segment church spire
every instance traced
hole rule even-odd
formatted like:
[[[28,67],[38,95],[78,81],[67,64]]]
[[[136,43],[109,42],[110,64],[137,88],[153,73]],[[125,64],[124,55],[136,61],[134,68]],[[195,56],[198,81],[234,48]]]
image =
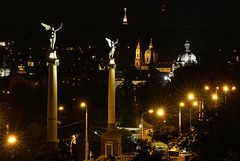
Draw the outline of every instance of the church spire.
[[[149,49],[152,49],[153,48],[152,39],[153,38],[151,38],[149,46]]]
[[[141,58],[141,50],[140,41],[140,37],[138,40],[138,43],[136,47],[135,54],[135,67],[138,69],[140,69],[142,64],[141,61],[142,63]]]
[[[123,23],[121,24],[125,25],[128,25],[127,14],[127,8],[124,8],[124,12]]]

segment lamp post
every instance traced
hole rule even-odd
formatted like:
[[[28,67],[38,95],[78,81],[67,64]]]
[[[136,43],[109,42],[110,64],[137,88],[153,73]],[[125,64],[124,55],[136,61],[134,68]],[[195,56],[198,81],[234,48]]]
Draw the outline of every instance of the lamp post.
[[[218,95],[216,94],[212,94],[212,99],[215,100],[216,105],[215,103],[216,109],[218,106],[218,102],[217,104],[218,100]]]
[[[88,143],[89,145],[88,138],[88,110],[87,106],[85,102],[83,102],[80,104],[82,108],[85,108],[85,161],[88,161],[89,147]]]
[[[192,114],[190,113],[192,113],[191,109],[192,111],[191,106],[189,106],[189,118],[190,132],[192,128]],[[188,96],[188,100],[192,101],[192,99],[193,101],[195,97],[193,93],[189,93]]]
[[[226,94],[229,89],[227,85],[225,85],[223,86],[224,96],[224,104],[226,108],[226,100],[227,102],[226,98]]]
[[[185,106],[184,102],[180,102],[179,105],[179,135],[181,135],[181,122],[182,124],[181,117],[181,108]]]
[[[147,111],[142,113],[141,116],[141,139],[143,139],[144,128],[143,123],[143,116],[147,113],[152,113],[155,111],[151,109]]]

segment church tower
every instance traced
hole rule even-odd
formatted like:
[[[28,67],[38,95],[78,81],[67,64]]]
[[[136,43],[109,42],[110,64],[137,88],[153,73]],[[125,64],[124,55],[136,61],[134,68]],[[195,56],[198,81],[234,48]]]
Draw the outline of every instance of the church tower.
[[[124,8],[124,12],[123,23],[121,24],[125,25],[128,25],[127,14],[127,8]]]
[[[144,55],[144,62],[146,65],[150,64],[151,60],[152,50],[153,48],[152,39],[150,40],[149,49],[147,49]]]
[[[142,63],[141,58],[141,49],[140,44],[140,40],[139,38],[138,42],[135,52],[135,66],[139,71],[141,68],[141,64],[142,66],[141,61]]]

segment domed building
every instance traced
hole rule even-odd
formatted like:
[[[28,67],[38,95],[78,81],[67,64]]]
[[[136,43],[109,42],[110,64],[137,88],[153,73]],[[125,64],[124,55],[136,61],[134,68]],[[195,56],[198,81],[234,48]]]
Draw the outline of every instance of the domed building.
[[[186,42],[184,45],[185,49],[185,53],[184,54],[180,54],[177,59],[177,60],[173,65],[173,71],[177,69],[178,68],[191,65],[196,65],[198,63],[196,55],[193,54],[190,49],[190,44],[187,39]]]
[[[173,68],[176,69],[180,67],[182,67],[191,65],[195,65],[199,62],[197,62],[197,58],[190,50],[190,44],[187,39],[186,42],[184,45],[185,49],[185,53],[178,56],[177,60],[176,61],[173,65]]]

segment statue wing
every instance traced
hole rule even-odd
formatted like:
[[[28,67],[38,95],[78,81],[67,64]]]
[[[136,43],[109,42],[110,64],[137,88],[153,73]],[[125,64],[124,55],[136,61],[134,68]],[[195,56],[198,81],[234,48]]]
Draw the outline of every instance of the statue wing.
[[[106,38],[105,38],[108,43],[109,47],[112,47],[112,41],[110,39]]]
[[[40,24],[47,30],[45,31],[51,30],[51,27],[49,25],[42,23]]]

